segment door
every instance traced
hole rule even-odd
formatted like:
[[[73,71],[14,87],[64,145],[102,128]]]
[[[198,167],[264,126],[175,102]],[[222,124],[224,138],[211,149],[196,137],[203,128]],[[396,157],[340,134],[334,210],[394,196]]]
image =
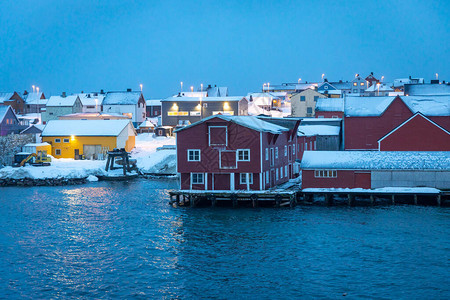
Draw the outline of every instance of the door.
[[[83,152],[85,159],[88,159],[93,160],[98,159],[99,155],[102,153],[102,149],[101,145],[83,145]]]
[[[355,172],[354,175],[354,188],[361,188],[370,189],[371,187],[371,173],[369,172]]]
[[[80,149],[74,149],[74,158],[75,160],[79,160],[80,159],[79,150]]]
[[[230,174],[213,174],[214,178],[213,177],[214,183],[214,190],[230,190]],[[230,173],[233,174],[235,173]]]

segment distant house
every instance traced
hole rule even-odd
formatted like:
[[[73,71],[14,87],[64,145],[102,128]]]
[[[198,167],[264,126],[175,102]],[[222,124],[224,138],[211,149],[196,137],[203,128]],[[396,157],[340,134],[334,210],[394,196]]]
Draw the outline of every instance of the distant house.
[[[42,109],[46,107],[47,101],[43,92],[39,92],[28,93],[26,90],[23,95],[24,95],[23,98],[25,102],[25,105],[24,112],[28,114],[31,113],[41,113]]]
[[[373,87],[371,86],[376,85],[380,82],[373,74],[373,72],[370,72],[372,73],[368,75],[365,79],[365,80],[368,84],[368,88]]]
[[[146,100],[146,116],[149,117],[156,117],[161,115],[161,99],[152,99],[150,100]]]
[[[13,110],[11,106],[7,106],[1,105],[0,108],[0,136],[5,136],[12,133],[19,133],[24,129],[23,125],[22,127],[18,118]]]
[[[419,112],[418,112],[380,139],[378,141],[378,149],[381,151],[450,151],[450,132],[437,124]]]
[[[351,92],[348,94],[359,96],[363,95],[365,91],[368,87],[368,82],[366,82],[358,73],[355,78],[351,81]]]
[[[213,87],[210,85],[208,85],[206,89],[207,95],[209,97],[228,97],[228,87],[219,87],[215,86]]]
[[[327,81],[324,82],[318,85],[317,92],[322,93],[320,94],[328,93],[332,91],[339,91],[340,94],[340,90],[339,90],[330,83]]]
[[[430,187],[444,189],[450,189],[450,152],[424,152],[356,151],[306,151],[303,156],[301,163],[302,175],[302,188],[361,188],[368,189],[388,187]]]
[[[265,190],[271,187],[284,183],[293,177],[293,166],[295,162],[296,128],[291,129],[251,116],[212,115],[200,121],[180,129],[176,130],[177,146],[177,169],[180,174],[180,188],[184,190]]]
[[[248,100],[244,97],[241,96],[237,97],[204,97],[171,97],[161,100],[162,110],[162,126],[168,126],[187,125],[198,121],[209,116],[221,114],[222,115],[239,116],[248,114]]]
[[[376,83],[378,84],[374,84],[365,90],[364,95],[367,96],[388,96],[395,91],[394,90],[390,85],[391,84],[383,83]]]
[[[125,92],[108,92],[105,97],[103,101],[103,113],[114,113],[131,116],[132,123],[136,127],[145,120],[146,116],[146,103],[143,94],[139,91],[133,91],[129,89]]]
[[[311,125],[304,125],[300,124],[298,128],[298,137],[305,137],[304,147],[301,146],[299,150],[302,152],[307,150],[326,151],[339,151],[341,147],[340,142],[341,129],[340,126],[323,125],[319,124]],[[309,148],[306,139],[308,137],[314,137],[314,139],[310,141]]]
[[[415,113],[419,112],[446,130],[450,130],[450,96],[417,96],[401,97],[398,96],[394,97],[347,97],[344,102],[344,145],[346,150],[361,150],[378,149],[378,140],[386,135],[407,120],[412,117]]]
[[[2,92],[4,93],[0,93],[0,105],[7,106],[11,106],[11,107],[17,115],[18,114],[23,114],[25,111],[25,102],[22,96],[17,92]]]
[[[263,92],[265,93],[249,93],[246,98],[252,103],[262,109],[268,111],[276,107],[278,107],[278,105],[282,100],[283,99],[274,93]]]
[[[307,89],[301,92],[292,94],[291,99],[291,117],[313,117],[315,113],[315,109],[316,103],[319,98],[325,98],[327,97],[314,90],[310,89]]]
[[[38,143],[41,142],[41,134],[45,125],[41,125],[33,124],[29,126],[21,131],[20,134],[33,136],[33,138],[34,142]]]
[[[409,78],[405,78],[395,79],[393,83],[393,87],[396,92],[404,91],[404,86],[407,84],[423,84],[425,83],[424,78],[412,78],[410,75]]]
[[[344,99],[342,98],[320,98],[319,100],[318,98],[315,108],[315,117],[318,118],[343,118],[344,110]]]
[[[82,113],[82,103],[77,95],[66,96],[65,92],[61,96],[52,96],[48,99],[45,110],[41,113],[42,123],[45,124],[51,120],[57,120],[59,116],[76,113]]]
[[[42,132],[42,141],[52,145],[52,155],[57,158],[71,158],[78,159],[82,157],[86,159],[105,159],[107,151],[117,148],[123,148],[127,151],[131,151],[135,145],[135,140],[136,132],[130,120],[50,120]]]
[[[77,113],[60,116],[57,118],[60,120],[131,120],[131,117],[128,115],[115,114],[115,113],[108,114],[99,112],[86,112],[82,113]]]
[[[99,93],[96,92],[92,93],[82,93],[76,94],[79,98],[82,104],[82,112],[85,113],[94,113],[101,112],[102,110],[102,103],[105,96],[106,95]]]

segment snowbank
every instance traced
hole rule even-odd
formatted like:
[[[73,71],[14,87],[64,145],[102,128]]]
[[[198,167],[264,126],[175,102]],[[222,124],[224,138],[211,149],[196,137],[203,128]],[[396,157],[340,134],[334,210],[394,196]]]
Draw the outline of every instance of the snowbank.
[[[152,133],[145,133],[137,136],[136,139],[136,146],[131,153],[131,157],[137,160],[137,166],[140,171],[144,173],[165,174],[176,174],[176,150],[163,150],[157,151],[157,149],[165,145],[176,145],[176,140],[172,137],[154,137]]]

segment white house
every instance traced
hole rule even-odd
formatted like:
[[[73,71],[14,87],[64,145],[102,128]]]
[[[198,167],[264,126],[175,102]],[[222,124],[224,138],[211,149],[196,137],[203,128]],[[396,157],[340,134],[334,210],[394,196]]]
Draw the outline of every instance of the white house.
[[[96,93],[81,93],[77,94],[82,104],[82,111],[83,113],[88,112],[101,112],[102,110],[102,103],[105,96],[104,94]]]
[[[133,124],[136,127],[145,120],[146,116],[146,103],[143,94],[139,91],[132,91],[128,88],[126,92],[108,92],[103,100],[103,113],[116,113],[129,116],[131,117]]]

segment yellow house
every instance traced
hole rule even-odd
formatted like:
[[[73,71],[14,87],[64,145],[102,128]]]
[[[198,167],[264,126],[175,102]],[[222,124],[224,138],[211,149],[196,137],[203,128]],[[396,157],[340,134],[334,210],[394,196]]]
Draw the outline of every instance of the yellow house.
[[[86,159],[105,159],[107,151],[117,148],[124,148],[129,152],[134,148],[136,132],[130,120],[50,120],[42,132],[42,141],[51,144],[52,148],[52,155],[56,158],[70,158],[79,159],[83,157]]]

